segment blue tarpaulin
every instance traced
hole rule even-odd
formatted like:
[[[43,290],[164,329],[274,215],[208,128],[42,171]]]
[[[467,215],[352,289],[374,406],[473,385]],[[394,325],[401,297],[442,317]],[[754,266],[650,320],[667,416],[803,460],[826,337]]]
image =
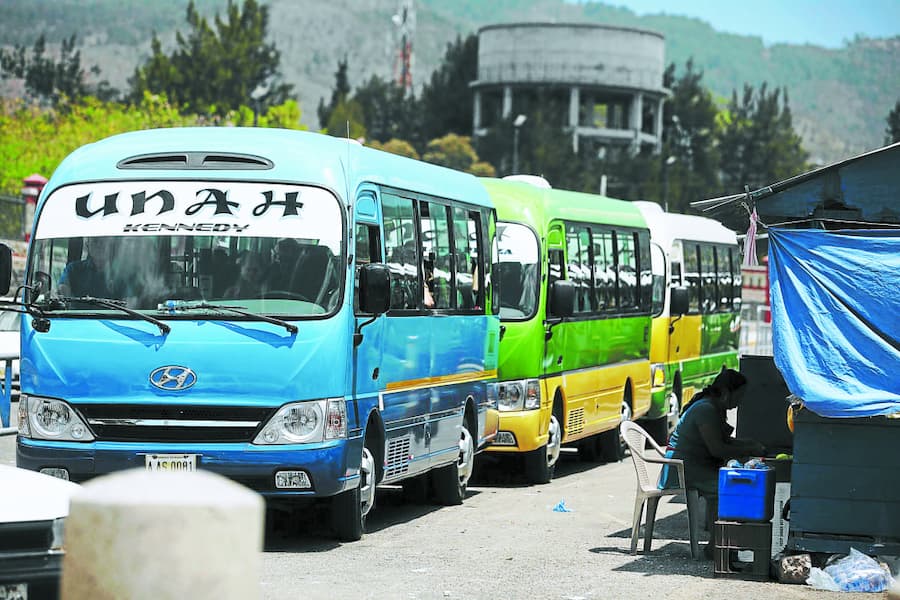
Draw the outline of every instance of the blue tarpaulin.
[[[774,360],[791,392],[801,398],[807,408],[824,417],[858,417],[882,415],[900,411],[900,230],[849,230],[837,231],[769,229],[769,254]]]

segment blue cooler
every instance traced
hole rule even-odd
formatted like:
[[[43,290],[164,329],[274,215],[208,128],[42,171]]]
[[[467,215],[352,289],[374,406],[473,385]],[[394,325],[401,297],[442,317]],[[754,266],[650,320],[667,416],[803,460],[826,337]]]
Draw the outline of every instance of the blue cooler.
[[[775,485],[775,479],[774,469],[720,468],[718,484],[718,519],[728,521],[769,522],[773,516]]]

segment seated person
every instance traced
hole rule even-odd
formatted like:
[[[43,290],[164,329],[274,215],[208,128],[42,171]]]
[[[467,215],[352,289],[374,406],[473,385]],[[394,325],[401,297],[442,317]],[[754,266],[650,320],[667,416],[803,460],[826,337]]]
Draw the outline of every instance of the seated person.
[[[273,262],[269,267],[265,275],[265,280],[267,289],[272,290],[290,290],[290,286],[296,264],[301,254],[301,244],[292,238],[281,238],[277,242],[273,251]]]
[[[113,240],[106,238],[85,238],[84,243],[87,254],[85,258],[69,263],[64,269],[59,281],[59,295],[65,297],[90,296],[102,298],[114,298],[110,278],[111,274],[109,262],[111,257],[114,244]]]
[[[240,269],[237,281],[225,291],[224,297],[229,298],[247,298],[260,297],[265,287],[263,274],[264,270],[264,259],[259,253],[253,252],[248,252],[238,258],[238,265]]]
[[[732,438],[733,428],[726,422],[726,411],[737,407],[743,399],[747,381],[746,377],[737,371],[723,367],[713,382],[690,400],[669,439],[667,457],[684,460],[685,488],[696,489],[707,501],[707,521],[710,532],[718,513],[718,470],[730,459],[764,455],[765,449],[758,441]],[[666,469],[663,478],[663,487],[677,487],[677,470]],[[711,557],[712,543],[704,550]]]

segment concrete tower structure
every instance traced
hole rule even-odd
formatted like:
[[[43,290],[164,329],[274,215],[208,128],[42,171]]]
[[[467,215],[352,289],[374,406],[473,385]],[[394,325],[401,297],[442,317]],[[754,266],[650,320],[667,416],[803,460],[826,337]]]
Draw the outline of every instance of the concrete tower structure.
[[[609,151],[637,153],[644,146],[659,152],[661,147],[663,102],[671,94],[663,85],[664,59],[664,37],[656,32],[627,28],[587,24],[519,23],[485,26],[478,30],[479,42],[477,80],[470,83],[474,93],[474,135],[484,135],[494,124],[521,114],[527,117],[539,94],[559,110],[559,125],[572,133],[573,148],[595,149],[602,156]]]

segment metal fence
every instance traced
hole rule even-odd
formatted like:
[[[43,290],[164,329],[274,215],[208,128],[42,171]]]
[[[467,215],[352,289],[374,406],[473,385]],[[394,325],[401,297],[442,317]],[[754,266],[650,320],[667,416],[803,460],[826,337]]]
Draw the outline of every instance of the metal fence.
[[[770,319],[767,319],[770,311],[770,307],[762,305],[749,306],[745,305],[742,309],[741,320],[740,355],[772,356],[773,352],[772,337],[772,327]]]

